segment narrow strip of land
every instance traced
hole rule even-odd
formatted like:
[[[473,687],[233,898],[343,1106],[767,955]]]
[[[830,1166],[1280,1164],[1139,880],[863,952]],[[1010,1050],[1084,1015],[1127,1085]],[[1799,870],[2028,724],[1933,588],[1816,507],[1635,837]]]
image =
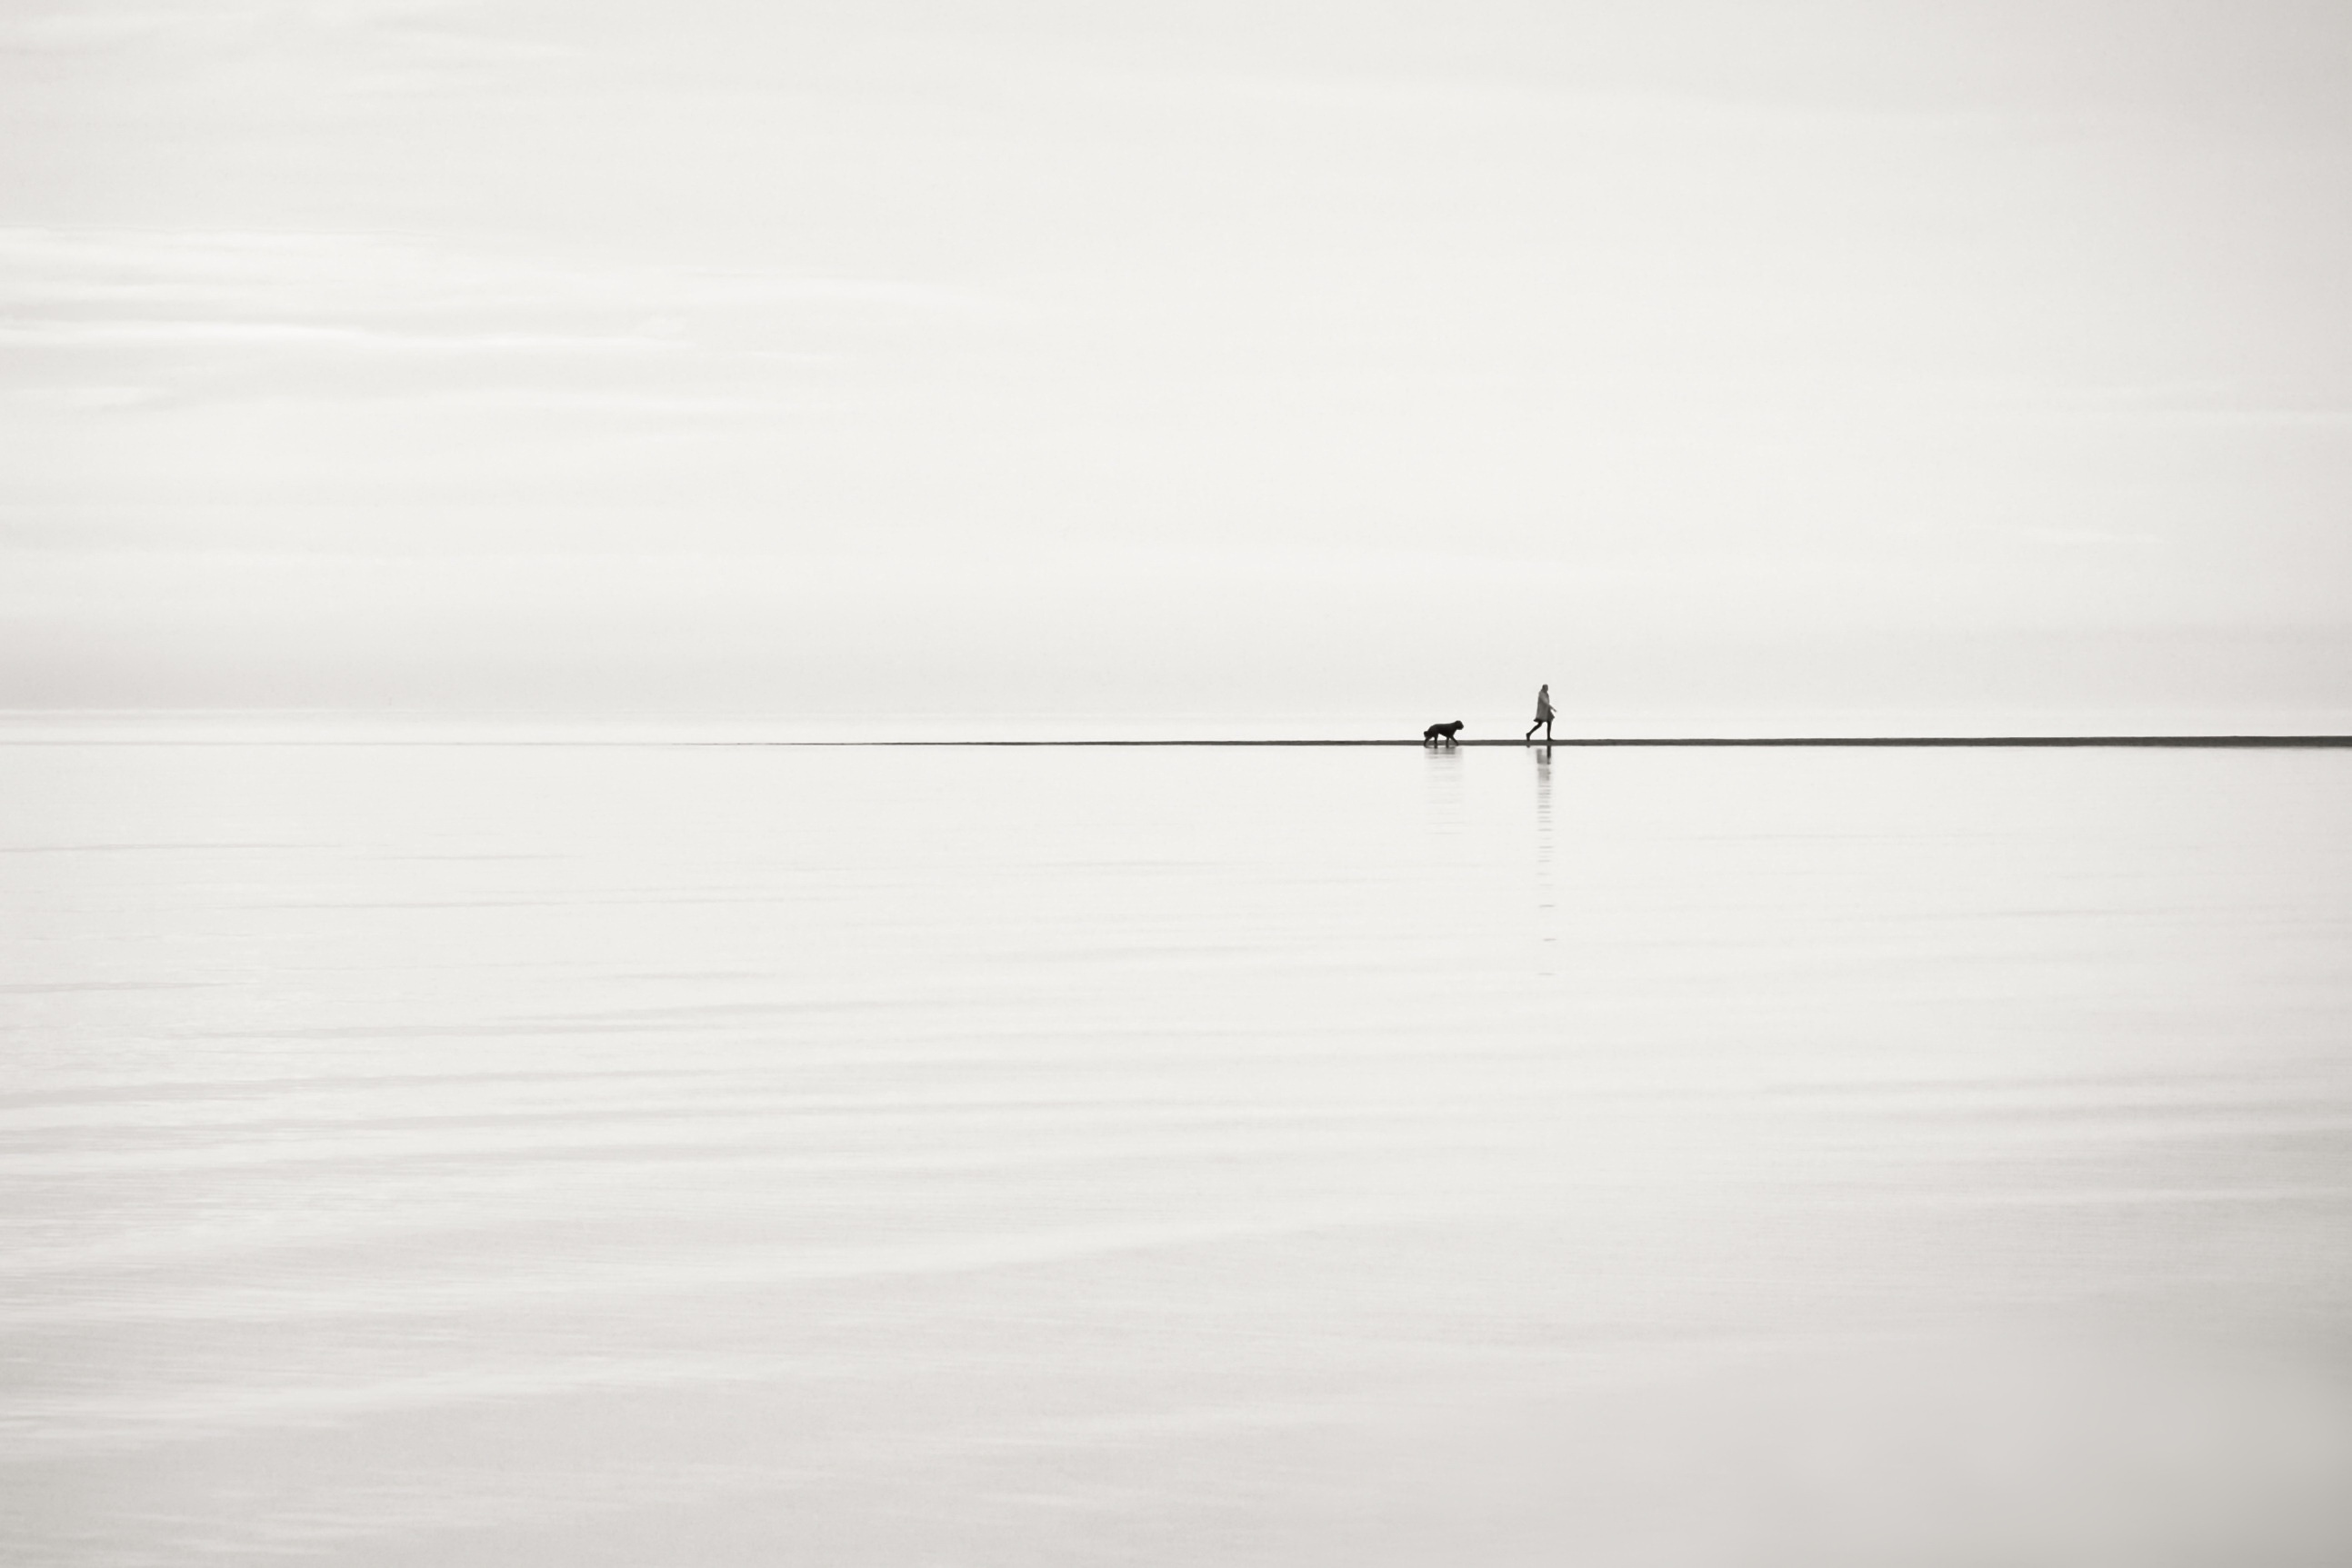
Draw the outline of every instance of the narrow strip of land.
[[[944,739],[709,742],[719,745],[887,747],[1416,747],[1435,750],[1477,747],[1503,747],[1523,749],[1616,747],[2142,747],[2274,749],[2352,747],[2352,736],[2240,736],[2143,735],[2136,736],[1916,737],[1563,737],[1549,742],[1480,737],[1437,745],[1409,738],[1334,739]]]

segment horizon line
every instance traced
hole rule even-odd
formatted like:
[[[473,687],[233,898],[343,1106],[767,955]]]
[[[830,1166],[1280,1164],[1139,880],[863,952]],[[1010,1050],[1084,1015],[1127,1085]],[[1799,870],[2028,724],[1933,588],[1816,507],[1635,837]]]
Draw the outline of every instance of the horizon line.
[[[1414,738],[1118,738],[876,739],[408,737],[270,738],[0,738],[0,747],[619,747],[929,748],[1417,747],[1440,751],[1474,747],[1513,747],[1527,749],[1660,747],[1924,748],[2151,748],[2285,749],[2352,748],[2352,734],[2283,735],[2143,734],[2139,735],[1771,737],[1577,737],[1543,741],[1468,737],[1440,746]]]

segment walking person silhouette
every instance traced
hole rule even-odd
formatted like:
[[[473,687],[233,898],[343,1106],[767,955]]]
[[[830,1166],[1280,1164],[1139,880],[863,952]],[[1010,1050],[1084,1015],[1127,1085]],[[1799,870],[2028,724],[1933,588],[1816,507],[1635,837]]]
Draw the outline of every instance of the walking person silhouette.
[[[1540,686],[1536,704],[1535,718],[1523,737],[1523,743],[1530,739],[1538,727],[1544,729],[1548,747],[1552,741],[1551,725],[1555,716],[1549,692],[1549,686],[1547,683]]]

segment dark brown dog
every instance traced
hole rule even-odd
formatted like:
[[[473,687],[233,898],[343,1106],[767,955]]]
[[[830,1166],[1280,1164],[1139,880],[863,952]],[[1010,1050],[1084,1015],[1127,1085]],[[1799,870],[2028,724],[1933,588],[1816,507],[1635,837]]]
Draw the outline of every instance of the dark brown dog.
[[[1442,742],[1449,746],[1455,743],[1459,733],[1465,727],[1464,721],[1456,720],[1449,723],[1433,725],[1424,729],[1423,745],[1427,746]]]

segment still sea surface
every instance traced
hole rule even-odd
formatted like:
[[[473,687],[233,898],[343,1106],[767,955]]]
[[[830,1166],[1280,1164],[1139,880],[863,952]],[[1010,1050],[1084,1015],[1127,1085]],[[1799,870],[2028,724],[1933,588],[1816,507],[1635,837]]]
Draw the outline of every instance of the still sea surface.
[[[0,1558],[26,1564],[1369,1565],[2303,1564],[2352,1559],[2352,752],[1148,749],[68,743],[0,747]]]

